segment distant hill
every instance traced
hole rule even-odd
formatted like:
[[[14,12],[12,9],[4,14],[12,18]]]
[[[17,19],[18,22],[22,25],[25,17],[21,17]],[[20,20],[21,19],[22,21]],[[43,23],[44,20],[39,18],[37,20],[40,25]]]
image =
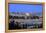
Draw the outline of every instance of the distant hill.
[[[32,15],[32,16],[36,16],[34,15],[38,16],[42,16],[42,12],[33,13],[35,12],[31,13],[28,13]],[[10,14],[18,14],[25,15],[27,13],[21,12],[10,12]]]

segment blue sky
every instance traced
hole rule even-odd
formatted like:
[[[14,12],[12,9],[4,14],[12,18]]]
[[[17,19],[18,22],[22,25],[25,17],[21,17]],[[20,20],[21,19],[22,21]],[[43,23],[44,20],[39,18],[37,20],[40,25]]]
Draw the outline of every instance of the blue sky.
[[[9,4],[9,12],[42,12],[42,5],[37,5],[25,4]]]

